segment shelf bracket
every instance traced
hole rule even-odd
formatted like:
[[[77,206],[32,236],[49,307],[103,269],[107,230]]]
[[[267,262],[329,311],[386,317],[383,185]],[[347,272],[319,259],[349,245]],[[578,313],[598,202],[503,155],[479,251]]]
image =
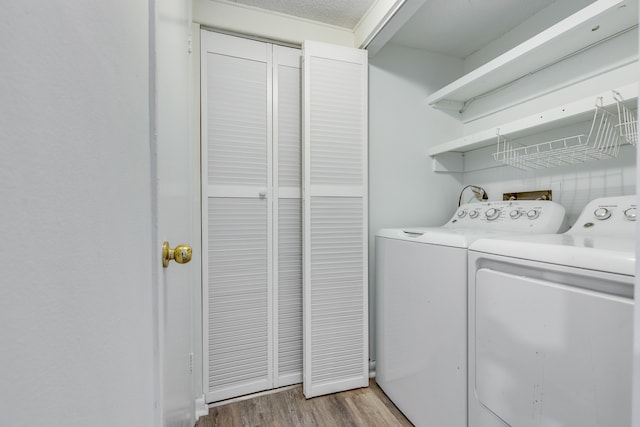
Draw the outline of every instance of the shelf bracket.
[[[464,106],[463,102],[444,99],[443,100],[437,101],[431,105],[432,107],[440,110],[449,111],[454,111],[459,114]]]
[[[432,156],[433,160],[433,172],[445,172],[449,173],[464,172],[464,154],[457,152],[446,152]]]

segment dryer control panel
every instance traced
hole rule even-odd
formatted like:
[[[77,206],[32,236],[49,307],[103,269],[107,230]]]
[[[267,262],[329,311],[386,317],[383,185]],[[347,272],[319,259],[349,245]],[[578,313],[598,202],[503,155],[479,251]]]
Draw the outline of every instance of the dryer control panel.
[[[601,235],[629,237],[633,235],[635,228],[637,201],[635,194],[632,196],[624,196],[600,198],[595,199],[587,204],[573,226],[567,233],[570,234],[578,234]]]
[[[565,222],[565,210],[563,206],[555,202],[542,200],[516,200],[512,201],[500,201],[471,203],[460,206],[452,218],[444,227],[451,228],[477,228],[485,230],[506,231],[512,231],[522,233],[540,233],[547,234],[560,232]]]

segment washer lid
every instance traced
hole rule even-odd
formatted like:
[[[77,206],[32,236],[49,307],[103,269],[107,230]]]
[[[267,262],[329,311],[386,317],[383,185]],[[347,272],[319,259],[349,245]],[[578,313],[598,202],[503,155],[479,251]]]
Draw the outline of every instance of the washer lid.
[[[565,233],[552,235],[537,235],[513,237],[503,237],[492,239],[481,239],[471,244],[469,250],[548,263],[633,276],[635,275],[635,241],[633,237],[622,237],[594,236],[578,234]]]
[[[516,233],[525,235],[558,232],[564,223],[565,215],[565,208],[555,202],[527,200],[523,201],[499,201],[472,203],[459,207],[450,220],[441,227],[416,227],[400,229],[383,229],[378,231],[377,236],[387,238],[411,241],[419,243],[464,248],[468,248],[471,243],[478,239],[488,237],[498,237]]]

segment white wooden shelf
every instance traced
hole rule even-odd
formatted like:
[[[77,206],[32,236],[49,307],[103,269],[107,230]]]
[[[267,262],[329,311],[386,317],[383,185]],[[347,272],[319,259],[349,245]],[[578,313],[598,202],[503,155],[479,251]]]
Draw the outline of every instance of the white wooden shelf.
[[[638,83],[632,83],[603,93],[597,94],[526,117],[453,140],[429,148],[427,152],[429,156],[437,156],[448,152],[459,153],[465,152],[495,144],[497,140],[497,134],[510,139],[516,139],[553,129],[588,120],[592,118],[597,99],[602,97],[602,106],[614,110],[616,109],[616,101],[613,94],[614,90],[620,94],[624,100],[632,102],[638,98]]]
[[[625,29],[636,26],[638,22],[638,0],[598,0],[588,6],[476,69],[427,97],[428,104],[436,106],[440,105],[449,109],[452,105],[461,107],[466,101],[500,87],[518,78],[552,63],[568,55],[613,35]]]

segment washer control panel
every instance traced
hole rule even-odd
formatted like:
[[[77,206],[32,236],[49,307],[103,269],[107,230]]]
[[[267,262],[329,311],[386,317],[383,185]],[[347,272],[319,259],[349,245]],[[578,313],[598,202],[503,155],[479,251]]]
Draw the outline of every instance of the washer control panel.
[[[576,222],[568,233],[577,234],[582,234],[623,235],[628,237],[634,233],[635,228],[637,201],[635,196],[627,196],[609,197],[596,199],[587,204],[578,218]]]
[[[555,233],[560,232],[565,220],[565,210],[563,206],[555,202],[540,200],[520,200],[516,201],[503,201],[470,203],[459,207],[451,219],[445,226],[451,228],[475,228],[485,230],[510,231],[528,233]]]

